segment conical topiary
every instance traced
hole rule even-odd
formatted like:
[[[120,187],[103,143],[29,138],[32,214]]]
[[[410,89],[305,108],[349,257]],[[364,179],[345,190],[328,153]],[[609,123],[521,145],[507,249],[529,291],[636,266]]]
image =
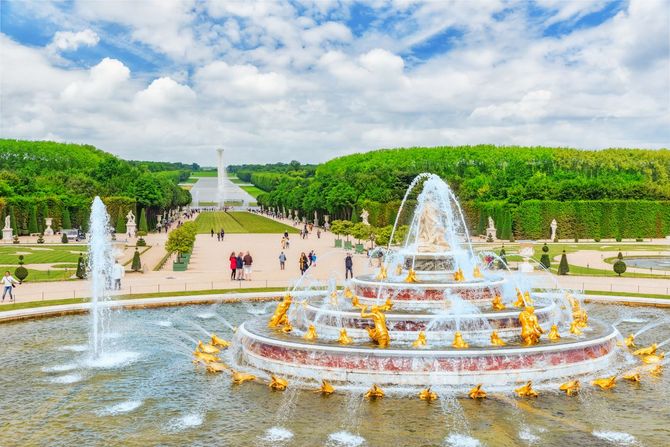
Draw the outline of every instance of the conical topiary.
[[[63,233],[62,232],[61,242],[63,243],[67,243],[69,242],[68,239],[67,234]]]
[[[623,260],[624,257],[623,256],[622,252],[620,251],[619,250],[617,257],[619,260]]]
[[[498,266],[499,269],[503,269],[507,268],[506,251],[503,245],[499,253],[499,257]]]
[[[80,254],[78,260],[76,273],[76,277],[80,279],[84,279],[86,275],[86,271],[84,259],[82,254]]]
[[[27,269],[23,267],[24,261],[23,262],[24,256],[20,254],[18,264],[19,262],[19,267],[17,267],[14,273],[15,277],[21,282],[26,279],[29,273]]]
[[[139,251],[136,247],[135,250],[132,261],[131,268],[132,271],[137,272],[141,270],[141,263]]]
[[[540,260],[540,264],[546,269],[549,269],[551,264],[549,255],[548,254],[549,248],[545,242],[542,248],[543,253]]]
[[[565,250],[563,250],[561,258],[558,269],[558,274],[561,275],[567,275],[569,272],[569,267]]]
[[[146,208],[143,208],[141,211],[138,228],[139,234],[141,236],[146,235],[148,231],[147,217],[146,214]]]
[[[127,229],[125,220],[123,216],[123,213],[119,212],[118,215],[116,224],[115,229],[116,233],[121,234],[122,234],[126,233]]]
[[[37,209],[34,205],[31,209],[31,210],[28,228],[29,233],[32,234],[38,233],[40,232],[38,224],[37,215]]]
[[[62,211],[62,221],[61,225],[63,229],[72,229],[72,225],[69,210],[67,207],[64,207]]]

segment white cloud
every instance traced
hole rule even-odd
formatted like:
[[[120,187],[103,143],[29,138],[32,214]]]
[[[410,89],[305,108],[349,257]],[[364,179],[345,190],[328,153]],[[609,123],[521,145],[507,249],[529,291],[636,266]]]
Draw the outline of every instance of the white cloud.
[[[91,68],[87,79],[74,81],[67,86],[63,91],[61,95],[62,99],[66,101],[82,103],[94,100],[99,100],[109,98],[117,89],[122,84],[129,79],[130,71],[123,63],[115,59],[104,58],[100,63]]]
[[[164,77],[155,80],[145,89],[138,92],[135,97],[136,103],[139,107],[158,108],[172,109],[182,107],[196,99],[196,95],[188,86],[180,84],[168,77]]]
[[[230,65],[222,61],[217,61],[203,67],[195,73],[194,78],[196,88],[205,94],[218,98],[225,98],[250,102],[255,100],[272,99],[284,96],[289,88],[285,76],[274,72],[261,73],[254,65]]]
[[[90,29],[86,29],[78,32],[62,31],[56,32],[49,47],[55,52],[66,51],[73,51],[82,46],[93,46],[97,45],[100,39],[97,33]]]

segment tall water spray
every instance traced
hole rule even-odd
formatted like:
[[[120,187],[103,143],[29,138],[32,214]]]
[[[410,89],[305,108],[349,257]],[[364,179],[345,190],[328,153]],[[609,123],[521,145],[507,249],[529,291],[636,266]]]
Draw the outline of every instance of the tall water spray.
[[[105,332],[108,325],[108,318],[109,310],[106,304],[110,297],[108,290],[112,282],[112,272],[114,260],[111,241],[110,219],[104,204],[97,195],[92,204],[89,227],[90,231],[88,265],[91,284],[91,330],[89,336],[89,343],[93,357],[99,357],[104,351]]]

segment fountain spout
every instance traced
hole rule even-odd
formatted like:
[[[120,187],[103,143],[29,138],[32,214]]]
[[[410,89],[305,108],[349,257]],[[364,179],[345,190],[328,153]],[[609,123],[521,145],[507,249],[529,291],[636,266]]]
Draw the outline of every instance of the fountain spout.
[[[281,302],[277,306],[273,315],[268,323],[268,327],[275,328],[284,324],[288,323],[288,316],[287,314],[292,302],[292,298],[290,294],[287,294]]]
[[[390,340],[389,333],[386,324],[386,319],[385,315],[378,306],[373,306],[369,312],[366,312],[366,306],[361,311],[361,318],[369,318],[373,320],[374,328],[367,328],[370,338],[382,348],[388,347]]]
[[[530,306],[526,306],[523,311],[519,314],[519,318],[522,328],[521,336],[524,341],[524,344],[528,346],[536,344],[539,342],[540,337],[544,332],[540,326],[537,317],[534,313],[534,307]]]

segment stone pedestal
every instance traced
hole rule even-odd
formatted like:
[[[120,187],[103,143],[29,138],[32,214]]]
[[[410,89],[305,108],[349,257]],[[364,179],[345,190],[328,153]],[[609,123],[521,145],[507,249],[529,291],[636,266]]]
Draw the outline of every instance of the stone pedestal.
[[[51,227],[53,218],[45,218],[45,221],[46,227],[44,231],[44,236],[53,236],[54,234],[54,232],[52,228]]]
[[[496,235],[497,231],[496,228],[487,228],[486,231],[486,238],[487,240],[492,239],[490,240],[496,241],[497,240]]]
[[[3,242],[6,243],[10,243],[10,245],[13,241],[13,232],[12,228],[6,229],[8,228],[5,228],[1,231],[3,231]]]
[[[136,224],[133,223],[125,225],[127,226],[126,231],[128,235],[129,233],[131,237],[135,237],[137,233],[137,229]]]

